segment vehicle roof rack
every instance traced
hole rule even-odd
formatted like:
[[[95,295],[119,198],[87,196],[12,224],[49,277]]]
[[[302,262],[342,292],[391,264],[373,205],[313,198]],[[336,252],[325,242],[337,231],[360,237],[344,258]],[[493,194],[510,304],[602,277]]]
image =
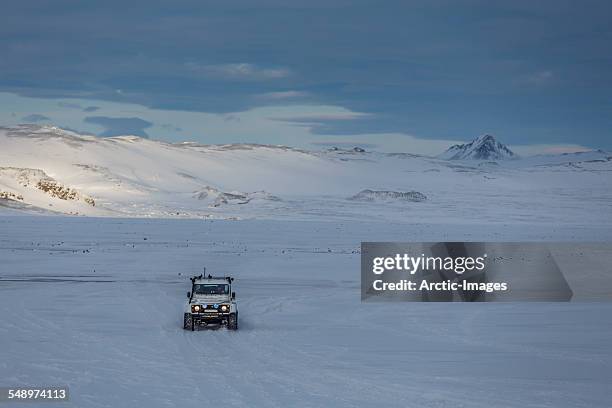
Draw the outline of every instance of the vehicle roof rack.
[[[193,284],[196,280],[211,279],[225,280],[229,283],[231,283],[234,279],[234,278],[227,276],[213,276],[210,274],[206,276],[202,274],[198,275],[191,278],[189,279],[191,280]]]

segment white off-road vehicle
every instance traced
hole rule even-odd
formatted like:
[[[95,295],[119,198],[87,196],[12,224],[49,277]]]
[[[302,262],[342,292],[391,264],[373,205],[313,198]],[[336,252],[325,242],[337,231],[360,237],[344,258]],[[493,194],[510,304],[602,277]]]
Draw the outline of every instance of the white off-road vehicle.
[[[232,283],[234,279],[230,277],[219,277],[198,275],[191,278],[192,286],[191,291],[187,293],[188,300],[184,312],[184,329],[193,331],[196,327],[205,326],[218,327],[225,326],[230,330],[238,330],[238,312],[235,297],[235,292],[232,291]]]

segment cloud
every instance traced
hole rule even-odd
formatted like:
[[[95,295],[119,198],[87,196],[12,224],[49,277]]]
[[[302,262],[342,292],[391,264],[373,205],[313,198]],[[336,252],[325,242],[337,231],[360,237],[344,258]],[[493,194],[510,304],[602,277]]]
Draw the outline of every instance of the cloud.
[[[90,106],[84,107],[80,104],[75,102],[69,102],[61,101],[56,104],[60,107],[71,109],[81,110],[84,112],[92,112],[96,111],[100,109],[98,106]]]
[[[82,109],[82,106],[76,103],[60,101],[56,104],[60,107],[74,109]]]
[[[268,105],[242,112],[227,114],[205,113],[187,111],[150,109],[136,104],[110,102],[100,102],[105,116],[88,116],[80,110],[70,109],[57,110],[57,100],[45,98],[28,98],[0,92],[0,124],[18,125],[24,112],[52,112],[53,123],[62,127],[75,129],[81,133],[91,133],[109,136],[128,134],[147,135],[151,138],[171,142],[180,142],[186,139],[208,144],[247,143],[281,144],[308,149],[322,142],[321,146],[359,146],[376,145],[376,150],[390,152],[405,152],[432,155],[436,155],[446,150],[450,145],[461,143],[487,131],[500,136],[518,155],[525,156],[540,153],[560,153],[598,148],[609,149],[607,145],[583,141],[574,136],[575,142],[566,142],[555,137],[558,133],[557,128],[549,129],[523,127],[517,135],[532,134],[544,135],[554,142],[547,144],[538,143],[534,140],[517,141],[512,135],[490,126],[483,126],[470,133],[454,132],[449,136],[441,135],[436,139],[432,137],[424,138],[404,132],[364,132],[370,119],[375,116],[348,110],[339,106],[306,104],[296,104]],[[327,125],[341,123],[355,125],[355,133],[325,133],[325,126],[313,124],[323,122]],[[90,106],[91,99],[77,100],[83,106]],[[171,129],[180,126],[181,130]]]
[[[23,122],[33,123],[50,121],[52,119],[42,114],[31,114],[26,116],[22,117]]]
[[[104,131],[97,135],[103,137],[108,137],[126,135],[133,135],[145,138],[149,138],[149,135],[144,131],[153,125],[153,123],[136,117],[117,117],[95,116],[89,116],[84,119],[85,123],[95,124],[104,127]]]
[[[227,114],[223,116],[225,122],[233,122],[238,123],[242,121],[238,115],[231,114]]]
[[[280,100],[291,99],[302,98],[310,96],[310,93],[302,91],[289,90],[287,91],[268,92],[257,95],[260,98],[270,100]]]
[[[274,121],[285,122],[294,125],[307,127],[311,129],[312,133],[321,134],[326,134],[325,130],[331,128],[337,123],[361,120],[371,117],[371,114],[360,112],[354,112],[344,109],[339,110],[327,113],[320,112],[304,113],[291,116],[280,116],[267,118]]]
[[[552,71],[548,70],[540,71],[531,74],[524,78],[523,82],[530,85],[540,86],[548,84],[555,80],[555,76]]]
[[[591,148],[576,144],[561,144],[557,145],[551,144],[535,144],[533,145],[523,145],[511,146],[511,149],[521,156],[530,156],[540,154],[549,154],[553,155],[567,153],[572,153],[592,151],[594,150]]]
[[[286,68],[265,68],[249,63],[234,63],[224,64],[204,65],[191,62],[184,64],[188,69],[201,75],[221,78],[233,80],[244,80],[248,81],[267,80],[271,80],[285,78],[290,75],[290,70]]]
[[[609,112],[604,104],[612,84],[612,71],[607,57],[612,35],[609,19],[612,2],[600,1],[586,8],[577,2],[540,1],[496,2],[477,0],[468,2],[394,1],[384,6],[361,0],[311,0],[308,5],[276,0],[267,0],[255,7],[252,0],[226,2],[188,1],[181,7],[168,7],[167,2],[134,0],[134,7],[118,9],[123,3],[116,0],[96,2],[53,1],[53,8],[32,0],[5,3],[0,14],[0,90],[36,97],[83,101],[82,106],[95,105],[107,101],[138,104],[155,109],[215,113],[235,113],[290,100],[296,96],[269,91],[298,89],[309,94],[309,103],[342,106],[350,110],[374,113],[370,121],[328,121],[325,128],[316,131],[338,134],[405,132],[431,138],[479,134],[483,128],[494,128],[511,135],[512,143],[582,143],[611,147]],[[524,125],[534,129],[560,129],[546,134],[523,131]],[[563,79],[563,87],[543,86]],[[20,112],[40,111],[31,107]]]
[[[179,132],[183,131],[184,130],[180,127],[167,123],[159,125],[162,129],[170,131]]]
[[[291,113],[286,116],[281,116],[271,117],[268,119],[279,121],[301,123],[317,123],[331,121],[350,121],[370,117],[372,114],[361,112],[355,112],[345,109],[339,109],[336,107],[331,107],[328,112],[324,112],[325,108],[330,108],[330,107],[321,106],[311,112],[303,112]]]

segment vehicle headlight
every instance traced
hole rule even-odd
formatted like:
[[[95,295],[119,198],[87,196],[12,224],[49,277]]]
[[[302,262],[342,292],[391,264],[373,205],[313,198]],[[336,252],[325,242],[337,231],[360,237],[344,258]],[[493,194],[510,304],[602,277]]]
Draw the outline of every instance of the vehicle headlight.
[[[221,305],[220,309],[222,312],[226,312],[229,308],[227,305]]]
[[[201,310],[201,306],[199,305],[193,305],[192,307],[192,311],[197,312],[199,312]]]

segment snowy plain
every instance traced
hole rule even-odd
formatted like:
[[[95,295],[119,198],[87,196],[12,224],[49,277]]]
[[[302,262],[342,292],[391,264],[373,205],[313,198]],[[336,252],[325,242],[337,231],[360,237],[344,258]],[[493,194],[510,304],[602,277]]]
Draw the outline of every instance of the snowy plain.
[[[0,131],[0,190],[15,195],[4,199],[0,208],[0,385],[69,385],[72,407],[610,407],[612,392],[612,303],[360,303],[360,241],[612,241],[612,179],[610,154],[604,151],[487,163],[452,162],[408,154],[360,153],[351,151],[305,152],[280,147],[172,145],[125,136],[103,140],[41,127]],[[224,330],[183,331],[182,310],[189,289],[188,277],[203,271],[234,276],[241,321],[238,333]],[[427,197],[425,201],[351,200],[361,190],[418,191]],[[36,187],[41,180],[55,180],[52,190]]]
[[[517,240],[590,239],[596,231],[602,239],[612,239],[610,229],[593,230],[577,226],[558,227],[553,233],[527,225],[492,225],[471,227],[408,224],[255,220],[229,221],[1,216],[0,273],[1,344],[0,377],[6,385],[69,384],[72,407],[186,407],[207,406],[318,407],[322,406],[459,407],[608,407],[611,398],[612,366],[612,305],[608,303],[525,303],[491,304],[359,303],[359,240],[437,240],[442,233],[448,240],[513,238]],[[240,331],[219,330],[183,331],[181,313],[189,283],[186,277],[200,272],[203,265],[211,272],[234,275],[240,311]]]

